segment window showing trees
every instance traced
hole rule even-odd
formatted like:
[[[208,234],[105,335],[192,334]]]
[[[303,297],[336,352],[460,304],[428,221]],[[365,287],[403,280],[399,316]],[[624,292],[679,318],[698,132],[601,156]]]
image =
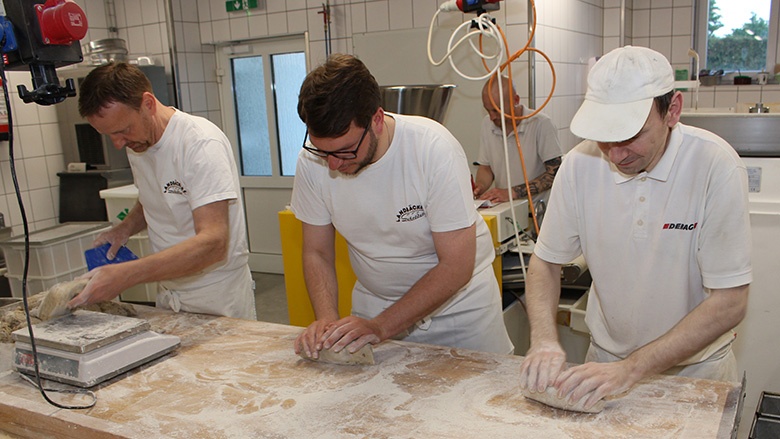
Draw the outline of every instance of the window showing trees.
[[[770,31],[770,12],[773,0],[709,0],[708,10],[706,50],[706,68],[713,71],[722,70],[726,72],[735,71],[758,71],[767,69],[768,63],[767,50]],[[738,11],[742,14],[741,18],[736,18],[734,11]]]

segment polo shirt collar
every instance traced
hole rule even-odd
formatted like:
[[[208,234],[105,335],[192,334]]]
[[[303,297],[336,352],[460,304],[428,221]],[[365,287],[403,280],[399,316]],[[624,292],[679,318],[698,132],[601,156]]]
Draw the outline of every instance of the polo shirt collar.
[[[610,162],[610,167],[614,172],[615,183],[618,184],[626,182],[638,177],[647,177],[659,181],[667,181],[671,173],[674,163],[679,152],[683,137],[679,122],[671,131],[669,136],[668,145],[661,158],[654,168],[649,172],[642,172],[635,175],[623,174],[614,164]]]

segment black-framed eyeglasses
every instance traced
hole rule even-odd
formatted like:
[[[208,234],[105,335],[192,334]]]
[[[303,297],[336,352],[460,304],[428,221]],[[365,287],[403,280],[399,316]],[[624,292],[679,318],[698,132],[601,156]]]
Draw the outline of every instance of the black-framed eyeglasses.
[[[328,156],[332,156],[338,159],[347,160],[355,159],[362,143],[366,135],[371,124],[369,123],[362,134],[354,149],[352,150],[344,150],[329,152],[318,149],[311,144],[308,140],[308,129],[306,132],[303,144],[303,148],[309,152],[319,157],[327,158]]]

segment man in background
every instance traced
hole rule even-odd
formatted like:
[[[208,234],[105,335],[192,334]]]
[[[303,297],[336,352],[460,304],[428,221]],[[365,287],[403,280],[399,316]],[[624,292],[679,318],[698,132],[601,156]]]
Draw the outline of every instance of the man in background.
[[[556,129],[549,117],[542,113],[516,122],[526,170],[528,174],[528,185],[526,185],[517,146],[511,110],[514,106],[515,118],[530,114],[535,110],[524,107],[520,102],[520,98],[510,80],[498,74],[485,83],[482,92],[482,101],[487,114],[482,121],[480,139],[480,150],[477,162],[478,166],[475,182],[474,196],[495,203],[509,201],[509,180],[512,185],[512,199],[516,200],[526,198],[530,188],[532,197],[544,196],[551,187],[556,173],[561,163],[562,152],[559,143]],[[507,174],[504,147],[504,139],[506,139],[508,149],[510,173],[508,179]],[[493,104],[499,107],[501,98],[504,103],[504,116]],[[502,117],[505,121],[506,133],[502,129]],[[499,95],[499,81],[503,92]],[[496,187],[490,189],[494,182]]]
[[[230,143],[222,131],[209,121],[164,105],[154,96],[150,82],[138,68],[126,63],[112,63],[93,69],[80,85],[79,112],[101,134],[108,135],[117,149],[126,148],[139,196],[138,201],[123,221],[97,237],[94,246],[110,243],[107,255],[111,260],[132,235],[147,229],[154,254],[136,260],[99,267],[84,275],[90,280],[84,290],[68,304],[73,307],[112,299],[128,288],[141,283],[159,282],[162,288],[157,297],[157,306],[172,310],[256,319],[256,313],[251,274],[249,269],[245,222],[237,170]]]

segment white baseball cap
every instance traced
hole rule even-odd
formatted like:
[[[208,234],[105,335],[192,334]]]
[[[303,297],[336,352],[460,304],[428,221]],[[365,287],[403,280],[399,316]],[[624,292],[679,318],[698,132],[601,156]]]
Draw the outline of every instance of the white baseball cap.
[[[584,101],[572,120],[570,128],[572,133],[582,138],[602,142],[617,142],[629,139],[638,133],[644,125],[649,115],[655,97],[662,96],[674,89],[674,72],[668,60],[661,54],[648,48],[642,47],[625,46],[611,51],[599,59],[589,72],[587,80],[588,86]]]

